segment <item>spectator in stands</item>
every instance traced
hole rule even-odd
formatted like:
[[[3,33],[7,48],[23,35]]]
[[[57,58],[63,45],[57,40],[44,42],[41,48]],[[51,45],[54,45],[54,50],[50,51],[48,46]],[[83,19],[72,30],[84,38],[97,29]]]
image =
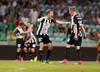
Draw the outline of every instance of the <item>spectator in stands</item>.
[[[59,33],[65,33],[65,29],[61,24],[58,30]]]
[[[55,23],[53,27],[50,29],[53,30],[53,33],[58,33],[58,28],[59,28],[57,24]]]
[[[21,6],[23,6],[24,3],[23,0],[19,0],[18,2],[17,0],[17,4]]]
[[[88,30],[90,29],[88,28],[86,28],[86,35],[88,39],[90,36],[90,34]]]
[[[7,36],[8,36],[12,33],[13,29],[13,25],[14,26],[12,21],[10,17],[9,16],[7,23],[6,21],[7,29]]]
[[[16,41],[16,37],[15,36],[10,34],[11,35],[7,36],[7,38],[8,42],[15,42]]]
[[[97,17],[96,15],[93,19],[94,23],[94,25],[99,25],[99,22]]]
[[[27,25],[28,21],[29,23],[29,19],[28,15],[25,15],[25,17],[22,17],[21,20],[22,21]]]
[[[72,5],[73,0],[67,0],[67,4],[70,5]]]
[[[97,18],[99,24],[100,26],[100,13]]]
[[[2,5],[2,2],[0,2],[0,21],[3,21],[5,18],[6,13],[6,9],[7,9],[5,5]]]
[[[58,15],[61,19],[64,15],[64,11],[63,10],[60,10],[58,11]]]
[[[81,9],[80,8],[79,13],[83,19],[84,15]]]
[[[15,26],[16,28],[19,24],[21,20],[21,16],[19,16],[17,21],[15,21]]]
[[[11,4],[9,8],[9,13],[10,17],[13,17],[15,14],[15,10],[13,6],[13,2],[11,2]]]
[[[33,9],[32,8],[29,14],[29,15],[31,19],[31,21],[34,25],[38,17],[38,12],[36,8],[34,6]]]
[[[31,5],[31,0],[28,0],[27,2],[26,0],[25,7],[27,7],[27,5]]]
[[[89,18],[88,21],[89,26],[90,25],[94,25],[93,22],[94,24],[93,17],[91,16],[87,17]]]
[[[14,0],[12,0],[13,6],[14,7],[18,6],[17,5],[17,2]]]
[[[15,9],[15,16],[17,16],[17,19],[20,15],[21,7],[22,6],[18,5],[17,6]]]
[[[33,7],[36,3],[36,1],[35,0],[31,0],[31,4]]]

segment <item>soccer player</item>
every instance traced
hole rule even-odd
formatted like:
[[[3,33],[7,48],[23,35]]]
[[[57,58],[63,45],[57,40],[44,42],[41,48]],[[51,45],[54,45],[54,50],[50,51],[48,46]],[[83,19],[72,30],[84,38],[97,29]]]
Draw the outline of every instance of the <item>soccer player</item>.
[[[24,32],[22,28],[23,28],[25,24],[22,22],[20,22],[19,26],[15,28],[13,32],[12,31],[12,35],[16,32],[17,39],[16,40],[17,51],[16,56],[16,60],[14,61],[19,61],[19,57],[23,44],[23,34],[25,34],[31,31],[31,30]],[[23,61],[23,58],[20,59]]]
[[[34,34],[32,32],[28,32],[30,33],[27,33],[26,38],[28,40],[25,41],[25,45],[29,50],[30,61],[33,61],[32,55],[34,55],[34,61],[37,61],[37,57],[35,51],[36,44],[36,40]],[[33,23],[28,22],[27,25],[28,29],[30,29],[32,24]]]
[[[84,34],[84,39],[86,39],[86,36],[83,24],[82,23],[82,19],[79,14],[76,13],[76,8],[73,6],[72,5],[69,9],[69,12],[71,16],[71,34],[70,38],[69,38],[67,43],[66,46],[65,59],[61,61],[58,62],[63,63],[68,63],[68,57],[70,50],[71,45],[74,44],[74,45],[76,49],[79,60],[80,61],[76,64],[83,64],[82,60],[81,51],[80,53],[80,48],[82,41],[82,30]]]
[[[100,40],[97,44],[97,49],[98,55],[97,53],[97,58],[96,62],[100,61],[99,60],[100,54]]]
[[[59,24],[70,24],[70,22],[56,21],[58,20],[53,19],[53,10],[49,9],[46,11],[46,14],[48,14],[44,17],[42,17],[36,20],[39,22],[40,22],[37,32],[37,38],[39,46],[40,46],[39,51],[40,58],[40,62],[43,63],[42,56],[43,56],[43,52],[44,44],[47,44],[48,48],[46,60],[46,61],[44,62],[49,63],[49,58],[51,53],[53,49],[53,46],[51,40],[50,41],[49,37],[47,33],[48,29],[49,28],[51,23],[54,22],[58,23]]]

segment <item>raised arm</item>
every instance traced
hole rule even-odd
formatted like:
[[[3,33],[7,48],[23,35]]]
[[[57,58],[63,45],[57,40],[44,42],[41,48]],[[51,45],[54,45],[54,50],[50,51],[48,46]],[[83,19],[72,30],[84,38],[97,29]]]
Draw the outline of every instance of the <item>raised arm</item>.
[[[60,21],[56,21],[56,23],[61,24],[71,24],[71,22],[66,22]]]

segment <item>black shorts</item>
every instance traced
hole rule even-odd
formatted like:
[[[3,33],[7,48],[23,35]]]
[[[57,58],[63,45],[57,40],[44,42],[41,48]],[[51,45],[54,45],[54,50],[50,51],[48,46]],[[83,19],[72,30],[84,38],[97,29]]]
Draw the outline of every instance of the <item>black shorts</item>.
[[[74,43],[74,46],[81,46],[82,41],[82,37],[79,37],[78,35],[78,40],[76,42],[74,38],[75,35],[73,34],[71,34],[70,38],[68,40],[67,44],[73,45]]]
[[[50,40],[48,35],[37,35],[37,38],[38,44],[42,42],[45,44],[52,43],[51,40]]]
[[[23,39],[17,39],[16,42],[16,47],[19,48],[23,48]]]

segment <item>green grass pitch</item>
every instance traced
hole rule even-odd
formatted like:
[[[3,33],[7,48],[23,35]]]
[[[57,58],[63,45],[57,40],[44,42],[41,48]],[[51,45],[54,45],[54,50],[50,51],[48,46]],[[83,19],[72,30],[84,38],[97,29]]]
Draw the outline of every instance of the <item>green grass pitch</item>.
[[[74,64],[78,61],[69,61],[68,64],[61,64],[57,62],[59,61],[53,61],[52,60],[53,64],[40,64],[40,63],[38,60],[37,62],[23,61],[24,62],[20,61],[16,62],[12,60],[0,60],[0,72],[100,72],[100,62],[90,61],[83,61],[84,64],[82,65],[76,65]]]

